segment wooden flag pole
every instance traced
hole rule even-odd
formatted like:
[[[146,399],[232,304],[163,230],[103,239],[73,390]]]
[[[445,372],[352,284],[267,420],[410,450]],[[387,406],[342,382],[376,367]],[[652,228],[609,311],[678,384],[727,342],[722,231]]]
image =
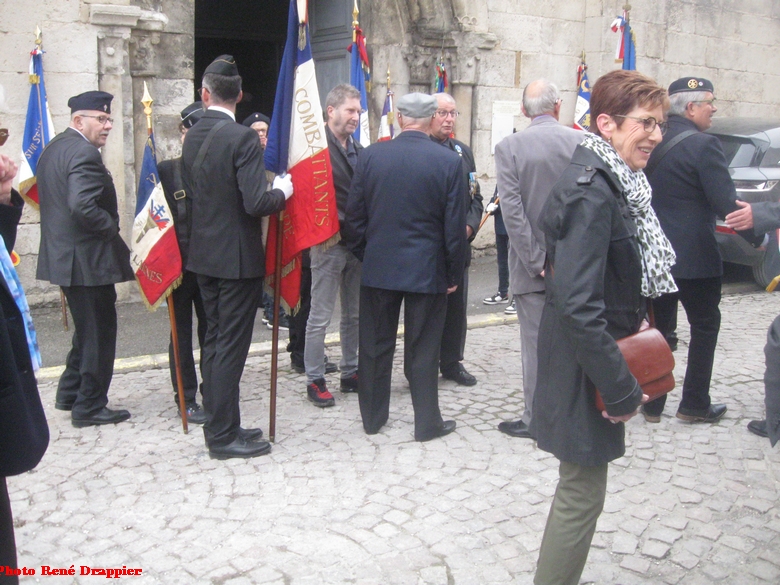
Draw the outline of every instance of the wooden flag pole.
[[[168,306],[174,357],[176,375],[179,407],[182,420],[182,427],[185,434],[188,434],[187,408],[184,396],[183,383],[180,362],[180,356],[175,314],[172,294],[170,294],[166,300]],[[144,114],[146,115],[148,136],[152,135],[152,107],[153,100],[148,91],[146,82],[144,82],[144,93],[142,97],[142,103],[144,106]]]
[[[275,443],[277,389],[278,367],[279,310],[280,306],[280,298],[282,271],[282,255],[283,223],[282,214],[285,212],[281,211],[276,215],[276,257],[274,277],[274,290],[272,340],[271,369],[270,392],[270,401],[269,440]]]

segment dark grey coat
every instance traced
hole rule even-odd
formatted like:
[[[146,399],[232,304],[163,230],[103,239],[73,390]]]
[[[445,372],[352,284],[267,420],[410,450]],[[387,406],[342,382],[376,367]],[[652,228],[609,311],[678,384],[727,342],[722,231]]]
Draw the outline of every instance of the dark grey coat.
[[[119,234],[119,220],[116,191],[110,173],[104,165],[99,150],[74,129],[68,128],[49,143],[41,155],[37,168],[37,180],[40,203],[40,220],[41,237],[36,278],[62,286],[99,286],[132,280],[134,275],[129,263],[129,249]]]
[[[640,404],[642,392],[621,354],[614,340],[637,332],[647,304],[640,293],[641,269],[635,224],[628,214],[627,205],[617,180],[596,155],[579,145],[570,164],[554,187],[541,215],[547,250],[546,301],[540,326],[538,352],[538,381],[534,399],[531,428],[540,449],[553,453],[560,460],[586,466],[602,465],[623,455],[625,451],[623,423],[613,424],[596,409],[594,399],[595,387],[601,392],[609,414],[616,416],[632,413]]]

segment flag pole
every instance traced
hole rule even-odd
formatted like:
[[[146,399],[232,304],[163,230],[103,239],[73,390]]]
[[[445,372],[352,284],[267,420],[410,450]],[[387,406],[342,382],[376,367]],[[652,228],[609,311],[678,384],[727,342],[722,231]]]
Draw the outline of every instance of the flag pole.
[[[485,215],[481,221],[477,229],[477,233],[480,230],[489,217],[494,215],[494,212],[490,212],[485,214]],[[500,200],[501,199],[497,196],[494,202],[497,206],[499,204]]]
[[[182,427],[185,434],[188,434],[188,427],[186,403],[184,396],[183,383],[180,362],[178,335],[172,293],[166,299],[168,305],[176,375],[179,407],[182,420]],[[146,117],[148,137],[152,135],[152,110],[151,106],[154,101],[149,93],[146,82],[144,80],[144,91],[141,102],[144,106],[144,113]]]
[[[283,223],[282,214],[285,212],[281,211],[276,216],[276,255],[274,277],[274,292],[273,313],[271,366],[269,428],[269,440],[275,443],[277,392],[278,364],[279,316],[281,289],[282,263]]]

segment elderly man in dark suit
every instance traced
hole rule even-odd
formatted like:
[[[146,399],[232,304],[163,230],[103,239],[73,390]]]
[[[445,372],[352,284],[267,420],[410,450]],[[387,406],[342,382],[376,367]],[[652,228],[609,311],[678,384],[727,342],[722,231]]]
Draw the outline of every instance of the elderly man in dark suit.
[[[349,195],[342,234],[348,246],[362,262],[360,306],[358,390],[361,415],[366,433],[375,435],[388,420],[392,368],[401,302],[405,305],[405,367],[415,413],[415,439],[424,442],[454,431],[456,421],[443,421],[438,404],[438,358],[446,311],[447,294],[455,292],[463,274],[466,252],[465,179],[459,155],[432,143],[427,133],[438,102],[431,96],[415,93],[401,97],[397,104],[398,120],[403,132],[394,140],[377,143],[365,149],[358,161]]]
[[[15,242],[17,225],[22,213],[23,199],[11,186],[18,167],[4,155],[0,155],[0,396],[0,479],[0,570],[6,569],[0,579],[1,583],[18,583],[18,577],[9,573],[8,569],[18,570],[12,512],[5,478],[28,471],[37,465],[47,448],[49,440],[49,431],[39,394],[34,372],[41,363],[36,344],[28,342],[28,335],[35,336],[25,297],[10,257]]]
[[[472,241],[476,235],[483,211],[483,200],[477,179],[474,156],[469,146],[452,137],[458,113],[455,99],[447,93],[438,93],[433,96],[437,101],[437,108],[431,121],[429,132],[432,140],[458,154],[462,160],[462,169],[465,179],[465,187],[462,195],[466,209],[466,226],[465,231],[468,243]],[[467,371],[463,365],[467,328],[468,286],[468,271],[471,260],[471,249],[469,244],[464,258],[465,266],[462,280],[458,283],[458,289],[447,297],[447,306],[444,330],[442,335],[439,367],[443,377],[465,386],[474,386],[477,382],[476,377]]]
[[[670,269],[680,292],[663,295],[653,301],[656,325],[668,339],[677,310],[678,294],[690,324],[690,341],[687,366],[677,418],[691,422],[716,422],[726,413],[726,404],[712,404],[709,393],[714,357],[720,325],[719,305],[721,296],[722,261],[715,238],[716,217],[723,217],[737,209],[736,193],[718,137],[703,132],[710,127],[713,114],[717,111],[712,83],[706,79],[686,76],[669,85],[670,106],[667,132],[658,148],[654,149],[645,170],[652,188],[652,206],[676,254],[676,264]],[[659,423],[666,400],[665,396],[643,406],[643,415],[648,422]],[[752,245],[759,245],[763,239],[748,231],[740,232]]]
[[[256,312],[261,297],[265,265],[260,217],[281,211],[293,190],[290,176],[274,178],[273,189],[268,190],[260,143],[255,131],[235,122],[235,109],[242,96],[240,76],[232,55],[222,55],[213,61],[204,72],[201,97],[207,110],[199,122],[189,130],[183,145],[182,172],[185,190],[192,201],[190,246],[186,269],[196,273],[207,320],[207,332],[201,352],[201,368],[203,379],[203,404],[206,415],[204,434],[210,457],[218,459],[255,457],[270,452],[270,443],[261,440],[261,429],[244,429],[240,427],[239,384],[250,345]]]
[[[524,412],[520,420],[499,423],[499,430],[513,437],[531,438],[528,428],[531,422],[533,397],[537,378],[537,348],[540,322],[545,302],[544,265],[546,256],[544,235],[538,219],[554,185],[568,166],[575,149],[584,137],[582,132],[558,123],[561,101],[557,87],[549,81],[542,79],[529,83],[524,90],[522,110],[524,115],[532,120],[529,127],[502,140],[496,147],[495,154],[498,190],[505,224],[510,243],[509,255],[510,287],[514,297],[520,329],[524,400]]]
[[[65,370],[60,379],[55,400],[55,408],[71,412],[72,424],[77,427],[117,423],[131,418],[129,411],[107,409],[108,391],[113,373],[117,328],[115,283],[133,280],[134,275],[129,262],[129,249],[120,236],[116,191],[110,174],[102,161],[99,149],[104,145],[112,128],[111,109],[112,95],[101,91],[90,91],[70,98],[71,126],[53,139],[41,154],[37,169],[37,180],[40,203],[41,237],[36,278],[61,286],[71,310],[75,330]]]

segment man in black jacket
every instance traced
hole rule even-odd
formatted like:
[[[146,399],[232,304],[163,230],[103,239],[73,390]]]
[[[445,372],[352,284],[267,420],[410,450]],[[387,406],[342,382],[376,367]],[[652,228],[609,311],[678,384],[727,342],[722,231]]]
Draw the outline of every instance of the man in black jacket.
[[[466,220],[466,236],[469,243],[476,235],[483,211],[483,201],[477,180],[474,156],[470,148],[462,142],[451,137],[454,130],[454,122],[458,115],[454,98],[445,92],[433,95],[437,101],[437,109],[431,121],[430,132],[432,140],[457,153],[462,158],[462,171],[466,180],[462,194],[467,213]],[[465,266],[462,279],[458,284],[457,291],[447,296],[447,307],[445,324],[441,342],[440,369],[443,377],[454,381],[461,385],[472,386],[477,383],[476,378],[466,370],[463,364],[467,327],[468,287],[468,270],[471,258],[470,244],[464,258]]]
[[[113,122],[110,116],[112,95],[101,91],[90,91],[70,98],[71,126],[53,139],[42,152],[37,168],[37,180],[40,203],[40,221],[41,237],[36,278],[61,286],[70,307],[75,331],[65,370],[59,381],[54,408],[71,412],[72,424],[77,427],[117,423],[130,419],[128,410],[107,409],[107,395],[113,372],[116,344],[117,325],[115,284],[135,279],[129,260],[129,250],[119,233],[119,218],[116,192],[111,175],[103,163],[99,149],[105,144]]]
[[[181,283],[171,294],[174,308],[179,349],[179,358],[188,423],[203,424],[206,419],[205,413],[197,402],[198,382],[192,346],[192,313],[194,308],[198,322],[197,334],[200,347],[203,348],[206,331],[206,319],[196,274],[184,268]],[[158,164],[158,172],[168,206],[173,216],[176,235],[182,259],[182,267],[186,266],[189,242],[189,226],[191,206],[184,188],[181,169],[182,159],[178,158],[163,161]],[[203,115],[203,102],[197,101],[181,111],[180,133],[182,144],[188,131]],[[180,409],[173,341],[172,335],[169,344],[169,366],[174,393],[176,406]]]
[[[26,301],[9,255],[15,243],[17,225],[22,213],[23,199],[11,186],[17,169],[15,164],[4,155],[0,155],[0,336],[0,426],[0,571],[5,567],[4,576],[0,577],[0,583],[18,584],[18,577],[9,574],[8,569],[17,570],[17,559],[12,514],[5,477],[23,473],[35,467],[41,459],[49,443],[49,431],[38,391],[26,330],[32,327],[28,308],[23,314],[21,309],[26,307]]]
[[[711,126],[711,119],[716,110],[713,84],[708,79],[685,77],[672,83],[669,88],[670,108],[668,129],[661,144],[652,152],[646,171],[653,192],[652,205],[677,257],[671,271],[679,290],[678,294],[690,324],[690,341],[687,366],[677,418],[691,422],[717,422],[727,411],[726,404],[712,404],[709,393],[712,369],[720,324],[719,304],[721,296],[722,261],[715,238],[715,220],[737,209],[735,188],[729,174],[728,165],[718,138],[703,131]],[[666,294],[654,300],[653,305],[657,327],[668,338],[672,320],[677,311],[677,294]],[[659,422],[665,403],[665,396],[643,406],[643,413],[647,422]],[[739,233],[754,245],[760,245],[762,239],[748,231]],[[664,147],[679,136],[685,136],[667,151]]]
[[[232,55],[222,55],[213,61],[203,73],[201,96],[207,110],[199,122],[189,130],[184,142],[182,156],[182,173],[186,194],[192,199],[191,234],[186,269],[196,273],[207,319],[207,333],[201,351],[201,367],[203,379],[203,404],[207,417],[204,434],[210,457],[218,459],[255,457],[270,452],[270,444],[261,440],[261,429],[244,429],[240,427],[239,384],[248,352],[265,272],[264,251],[260,218],[284,209],[286,199],[293,195],[290,176],[275,178],[272,190],[268,188],[260,145],[256,132],[235,122],[235,109],[242,96],[240,76]]]
[[[341,298],[340,340],[342,352],[341,367],[341,392],[356,392],[358,385],[358,350],[359,306],[361,263],[342,241],[334,244],[330,241],[311,248],[311,305],[306,330],[304,357],[307,379],[307,397],[315,406],[326,407],[334,405],[335,401],[326,384],[325,336],[335,307],[337,295]],[[351,136],[358,126],[361,111],[360,92],[351,85],[341,84],[331,90],[326,99],[327,122],[326,131],[336,197],[337,210],[339,222],[343,226],[348,194],[359,154],[363,147]]]

